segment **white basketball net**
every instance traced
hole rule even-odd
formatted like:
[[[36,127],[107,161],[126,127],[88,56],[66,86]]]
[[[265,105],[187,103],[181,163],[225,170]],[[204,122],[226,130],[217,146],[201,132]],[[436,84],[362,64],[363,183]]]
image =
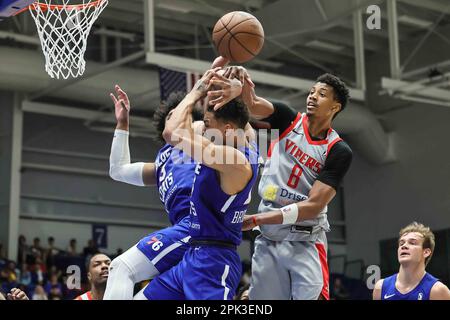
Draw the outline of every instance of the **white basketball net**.
[[[60,0],[61,5],[55,5],[54,0],[41,0],[32,4],[29,9],[33,18],[35,21],[45,57],[45,68],[48,74],[53,78],[62,79],[66,79],[71,76],[75,78],[84,74],[86,63],[84,57],[87,44],[87,40],[91,27],[108,3],[108,0],[83,0],[83,3],[75,5],[69,5],[70,0]]]

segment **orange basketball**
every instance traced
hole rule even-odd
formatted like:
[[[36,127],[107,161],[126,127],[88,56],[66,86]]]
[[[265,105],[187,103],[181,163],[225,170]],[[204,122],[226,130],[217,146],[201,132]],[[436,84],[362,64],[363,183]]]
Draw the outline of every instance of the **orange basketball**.
[[[246,12],[240,11],[236,11],[228,13],[219,19],[214,28],[212,36],[213,41],[220,55],[227,58],[232,61],[242,63],[250,60],[258,54],[262,48],[264,43],[264,31],[260,22],[252,15]]]

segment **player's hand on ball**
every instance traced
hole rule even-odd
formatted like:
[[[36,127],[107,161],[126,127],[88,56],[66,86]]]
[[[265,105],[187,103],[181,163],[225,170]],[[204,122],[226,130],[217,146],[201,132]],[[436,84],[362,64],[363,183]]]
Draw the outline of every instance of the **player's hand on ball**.
[[[241,82],[237,79],[231,79],[224,76],[216,72],[216,75],[210,80],[210,85],[216,87],[217,90],[212,90],[208,92],[209,101],[209,105],[214,105],[214,110],[218,110],[231,100],[241,95],[243,86]],[[217,89],[218,86],[221,89]]]
[[[244,103],[248,106],[252,106],[254,103],[256,98],[256,94],[254,88],[256,87],[252,81],[248,72],[244,67],[238,66],[231,66],[226,68],[224,74],[225,77],[233,79],[234,78],[240,79],[243,84],[242,92],[241,97]]]
[[[239,79],[244,86],[248,86],[255,87],[255,86],[248,72],[244,67],[240,66],[230,66],[225,69],[225,71],[224,76],[231,79],[235,78]]]
[[[113,101],[115,108],[115,113],[116,119],[118,123],[128,123],[129,119],[130,103],[129,99],[126,93],[117,85],[115,87],[115,91],[116,95],[110,92],[110,96]]]
[[[214,61],[211,67],[213,69],[218,67],[222,67],[222,68],[227,65],[230,61],[230,60],[222,56],[218,56]]]
[[[257,226],[256,222],[255,215],[244,215],[244,217],[242,225],[242,231],[247,231],[251,230]]]

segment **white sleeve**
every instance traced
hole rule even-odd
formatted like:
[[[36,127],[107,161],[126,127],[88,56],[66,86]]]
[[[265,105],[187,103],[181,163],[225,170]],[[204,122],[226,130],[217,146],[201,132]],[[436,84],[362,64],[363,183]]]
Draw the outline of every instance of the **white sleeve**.
[[[111,178],[118,181],[138,186],[145,186],[142,175],[145,162],[130,163],[129,138],[129,131],[115,129],[111,150],[110,159],[110,168],[109,173]]]

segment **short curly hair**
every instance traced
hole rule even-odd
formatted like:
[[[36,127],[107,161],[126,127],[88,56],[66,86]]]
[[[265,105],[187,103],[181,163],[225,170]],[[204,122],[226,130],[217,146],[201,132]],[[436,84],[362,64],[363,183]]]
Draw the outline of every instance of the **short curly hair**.
[[[349,90],[344,82],[338,77],[329,73],[325,73],[320,76],[316,79],[316,82],[319,82],[324,83],[332,87],[334,92],[334,96],[335,100],[339,102],[341,105],[341,110],[335,114],[333,118],[337,116],[337,114],[344,110],[350,97],[349,92]]]
[[[234,123],[239,129],[244,129],[246,125],[249,121],[250,115],[249,117],[249,112],[246,105],[242,102],[236,99],[233,99],[218,110],[214,111],[214,105],[208,106],[207,111],[213,113],[216,119],[222,121]]]
[[[170,94],[167,99],[162,101],[156,110],[153,116],[153,122],[155,127],[158,134],[156,140],[163,143],[164,141],[162,137],[162,134],[164,130],[167,116],[171,110],[175,109],[178,105],[184,98],[186,96],[186,92],[181,91],[177,91]],[[198,108],[194,108],[192,115],[194,121],[202,120],[203,116],[202,111]]]

